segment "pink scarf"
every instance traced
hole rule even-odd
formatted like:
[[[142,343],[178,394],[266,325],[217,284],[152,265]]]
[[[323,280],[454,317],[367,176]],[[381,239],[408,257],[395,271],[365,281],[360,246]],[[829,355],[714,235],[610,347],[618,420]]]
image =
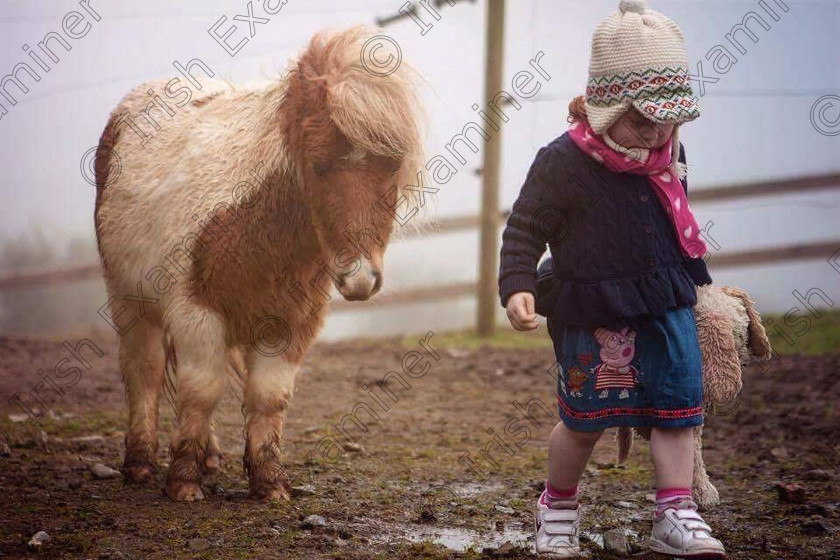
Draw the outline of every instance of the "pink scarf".
[[[646,175],[660,203],[667,212],[683,255],[693,258],[702,257],[707,251],[706,244],[699,235],[700,231],[691,211],[682,185],[677,175],[671,167],[671,141],[661,147],[649,150],[648,158],[643,162],[630,158],[607,145],[602,136],[595,134],[587,122],[576,119],[569,128],[569,136],[579,148],[613,172]]]

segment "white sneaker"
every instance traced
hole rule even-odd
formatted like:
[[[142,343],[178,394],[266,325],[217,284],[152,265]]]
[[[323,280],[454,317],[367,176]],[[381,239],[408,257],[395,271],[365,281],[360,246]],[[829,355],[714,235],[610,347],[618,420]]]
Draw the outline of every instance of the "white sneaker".
[[[724,546],[719,540],[711,536],[711,528],[704,521],[697,511],[697,504],[692,500],[685,500],[686,503],[677,504],[681,509],[668,508],[655,518],[649,543],[649,547],[652,551],[667,555],[694,558],[726,558]]]
[[[552,509],[538,501],[535,516],[535,552],[539,555],[555,558],[573,558],[582,556],[579,543],[580,506],[569,509]]]

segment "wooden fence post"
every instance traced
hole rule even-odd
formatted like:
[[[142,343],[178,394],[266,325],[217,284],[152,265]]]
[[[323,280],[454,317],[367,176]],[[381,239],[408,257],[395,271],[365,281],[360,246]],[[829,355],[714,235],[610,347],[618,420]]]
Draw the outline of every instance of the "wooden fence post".
[[[499,209],[499,185],[501,146],[501,131],[491,134],[485,147],[482,171],[482,198],[480,224],[480,258],[477,289],[477,335],[484,337],[490,336],[494,333],[497,301],[497,268]],[[489,103],[502,89],[504,45],[504,0],[487,0],[486,37],[485,82],[484,99]]]

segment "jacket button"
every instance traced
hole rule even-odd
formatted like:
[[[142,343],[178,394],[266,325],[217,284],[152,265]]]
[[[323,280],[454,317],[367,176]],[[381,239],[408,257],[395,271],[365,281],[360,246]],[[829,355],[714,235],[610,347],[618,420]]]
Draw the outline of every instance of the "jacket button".
[[[646,234],[651,234],[653,229],[651,225],[649,224],[645,224],[644,226],[644,230]]]
[[[653,258],[650,258],[648,261],[648,263],[649,267],[653,267],[655,266],[655,262]]]
[[[640,197],[640,201],[643,202],[647,202],[648,200],[648,195],[646,194],[642,194]]]

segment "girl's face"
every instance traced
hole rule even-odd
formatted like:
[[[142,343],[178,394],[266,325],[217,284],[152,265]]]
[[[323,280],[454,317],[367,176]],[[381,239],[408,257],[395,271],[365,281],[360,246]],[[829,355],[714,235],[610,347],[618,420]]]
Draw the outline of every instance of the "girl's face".
[[[631,108],[622,115],[608,130],[609,136],[620,145],[628,149],[636,148],[653,149],[661,147],[669,141],[673,132],[674,123],[658,124],[648,119],[635,109]]]

